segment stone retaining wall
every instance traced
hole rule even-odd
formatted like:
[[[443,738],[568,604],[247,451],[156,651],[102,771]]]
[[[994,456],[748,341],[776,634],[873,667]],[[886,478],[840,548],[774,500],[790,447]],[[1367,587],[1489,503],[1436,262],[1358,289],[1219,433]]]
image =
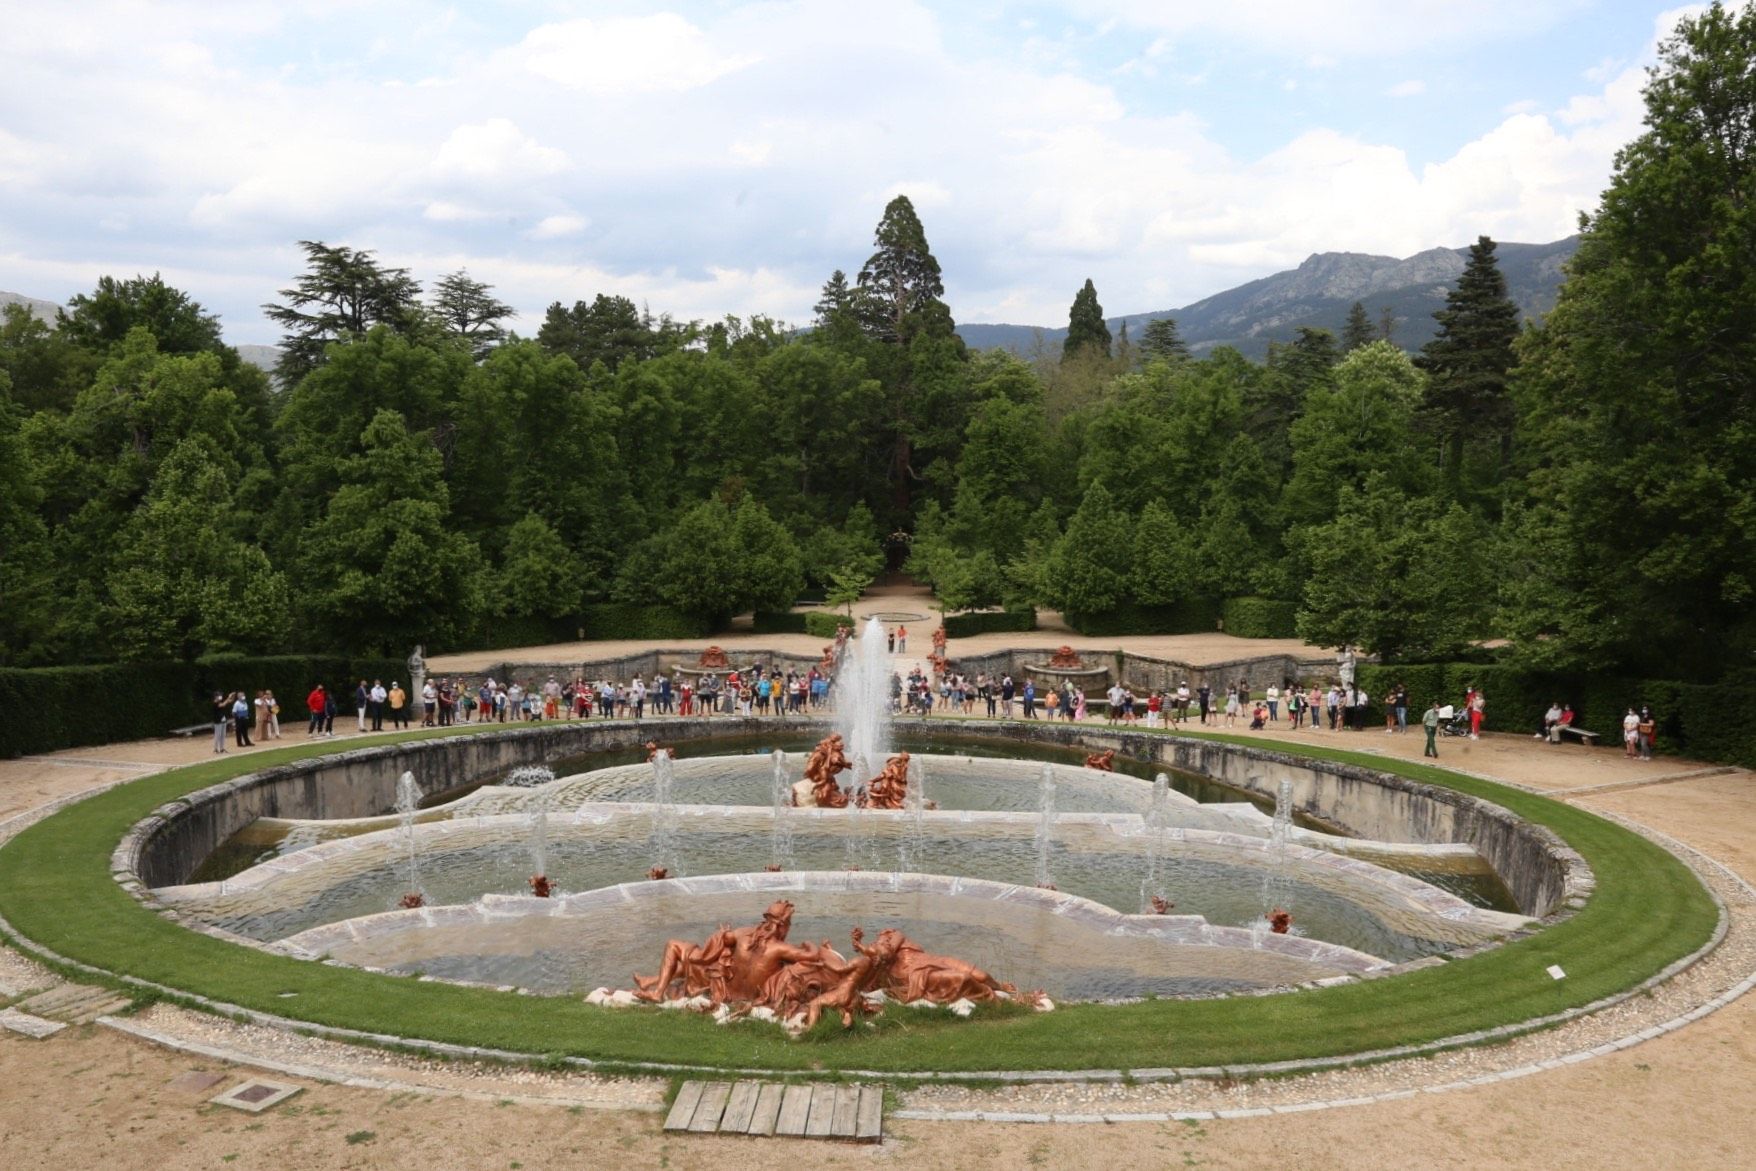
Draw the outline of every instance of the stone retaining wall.
[[[397,778],[412,771],[424,796],[444,792],[503,773],[508,769],[596,751],[634,748],[653,735],[670,741],[743,734],[774,734],[774,720],[719,718],[665,719],[662,724],[603,720],[549,723],[365,748],[263,770],[194,793],[162,807],[132,829],[116,849],[111,867],[121,881],[136,879],[149,887],[185,884],[202,860],[255,817],[352,818],[383,814],[394,805]],[[1193,772],[1272,798],[1280,779],[1292,780],[1295,804],[1307,814],[1370,838],[1392,841],[1465,842],[1477,848],[1506,882],[1522,912],[1538,919],[1580,904],[1593,886],[1588,866],[1556,836],[1494,805],[1453,791],[1353,765],[1317,761],[1277,751],[1162,735],[1044,721],[1017,721],[974,728],[938,720],[901,719],[898,729],[939,734],[1000,736],[1087,750],[1115,747],[1120,754]],[[810,734],[823,730],[822,722],[786,722],[787,732]]]

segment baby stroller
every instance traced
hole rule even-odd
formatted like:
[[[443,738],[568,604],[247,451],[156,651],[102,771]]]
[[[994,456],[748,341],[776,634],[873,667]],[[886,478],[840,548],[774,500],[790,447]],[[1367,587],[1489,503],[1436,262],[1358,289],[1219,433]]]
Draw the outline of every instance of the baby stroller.
[[[1439,710],[1441,734],[1448,737],[1467,737],[1470,733],[1469,709],[1465,706],[1444,705]]]

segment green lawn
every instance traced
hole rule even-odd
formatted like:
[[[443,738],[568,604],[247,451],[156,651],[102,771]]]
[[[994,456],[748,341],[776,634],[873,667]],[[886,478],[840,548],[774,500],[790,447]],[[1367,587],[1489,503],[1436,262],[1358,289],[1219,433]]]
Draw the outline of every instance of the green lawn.
[[[570,998],[535,998],[384,976],[277,957],[184,930],[134,902],[109,876],[109,854],[128,828],[166,800],[262,766],[335,751],[334,744],[293,747],[206,763],[147,778],[83,801],[29,828],[0,851],[0,911],[19,933],[70,959],[236,1005],[330,1026],[545,1055],[581,1056],[608,1063],[660,1062],[798,1070],[965,1071],[1226,1065],[1342,1055],[1437,1039],[1554,1013],[1629,987],[1698,948],[1710,937],[1718,917],[1710,896],[1680,861],[1638,835],[1565,804],[1424,765],[1276,742],[1279,751],[1351,763],[1482,796],[1550,828],[1590,862],[1598,885],[1588,905],[1570,920],[1522,941],[1406,976],[1296,994],[1203,1001],[1155,1001],[1123,1006],[1072,1005],[1044,1015],[999,1010],[967,1020],[896,1010],[878,1019],[878,1027],[846,1034],[826,1023],[804,1041],[790,1042],[770,1025],[719,1026],[687,1014],[597,1009]],[[1544,969],[1560,963],[1568,978],[1555,982]],[[1211,735],[1213,739],[1262,746],[1246,738]]]

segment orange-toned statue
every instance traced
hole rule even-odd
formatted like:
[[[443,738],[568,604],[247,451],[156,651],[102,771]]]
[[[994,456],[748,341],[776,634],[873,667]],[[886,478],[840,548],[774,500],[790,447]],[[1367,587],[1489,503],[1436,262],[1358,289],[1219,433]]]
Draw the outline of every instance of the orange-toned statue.
[[[936,655],[943,657],[947,642],[947,634],[943,625],[933,631],[932,642]]]
[[[793,903],[782,899],[770,905],[759,924],[737,929],[723,926],[699,946],[682,939],[667,942],[659,973],[652,977],[635,976],[635,997],[651,1002],[705,995],[715,1003],[762,1002],[764,990],[773,976],[789,963],[815,960],[821,949],[815,945],[796,946],[786,942],[794,910]]]
[[[885,810],[900,810],[905,807],[909,781],[908,774],[910,755],[903,751],[890,757],[882,771],[860,790],[857,798],[861,807]]]
[[[1083,660],[1071,646],[1063,645],[1052,656],[1048,665],[1055,668],[1072,669],[1078,669],[1084,666]]]
[[[845,753],[843,738],[838,732],[821,740],[809,755],[804,767],[804,779],[793,784],[793,804],[798,807],[844,808],[848,803],[849,797],[836,782],[836,775],[852,767]]]
[[[831,644],[824,647],[818,666],[820,673],[827,675],[834,672],[837,649],[837,644]]]
[[[980,1002],[995,999],[1000,992],[1011,998],[1018,992],[1013,985],[999,981],[981,969],[959,959],[927,953],[899,932],[888,928],[880,932],[874,952],[886,955],[879,987],[891,998],[907,1003],[924,999],[943,1004],[963,999]],[[855,948],[865,951],[856,939]]]
[[[716,645],[712,645],[705,649],[698,658],[698,665],[703,668],[715,670],[725,670],[731,666],[728,657],[722,648]]]
[[[1269,921],[1271,932],[1277,934],[1288,934],[1292,923],[1292,915],[1284,909],[1276,907],[1264,917]]]
[[[1084,763],[1084,767],[1104,771],[1115,771],[1113,762],[1117,751],[1113,749],[1107,749],[1102,752],[1088,755]]]

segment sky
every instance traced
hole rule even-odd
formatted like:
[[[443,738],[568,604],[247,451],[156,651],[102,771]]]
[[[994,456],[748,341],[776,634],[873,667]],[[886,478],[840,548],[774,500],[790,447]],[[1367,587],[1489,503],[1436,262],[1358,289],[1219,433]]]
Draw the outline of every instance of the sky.
[[[803,325],[832,270],[858,273],[887,200],[905,192],[922,218],[957,321],[1064,325],[1074,293],[1090,277],[1109,315],[1175,308],[1329,250],[1404,255],[1477,238],[1544,243],[1570,234],[1609,180],[1616,150],[1641,131],[1643,71],[1684,8],[1629,0],[1160,0],[610,3],[513,0],[452,5],[401,0],[0,0],[0,289],[63,302],[104,276],[158,272],[217,314],[234,345],[279,340],[260,310],[298,275],[303,239],[368,249],[426,283],[462,267],[518,310],[515,328],[532,335],[549,304],[619,294],[683,320],[760,314]]]

